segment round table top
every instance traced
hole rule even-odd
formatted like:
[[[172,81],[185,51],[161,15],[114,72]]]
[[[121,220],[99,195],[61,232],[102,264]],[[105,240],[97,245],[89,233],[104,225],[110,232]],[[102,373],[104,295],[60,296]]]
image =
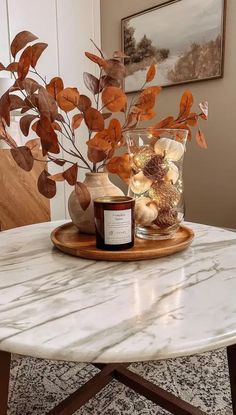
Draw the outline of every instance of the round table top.
[[[66,255],[53,248],[49,236],[51,231],[63,222],[54,222],[28,226],[0,233],[0,350],[43,358],[72,361],[103,362],[123,362],[155,360],[197,353],[236,343],[236,233],[221,229],[198,224],[187,224],[194,230],[196,237],[191,247],[183,252],[169,257],[146,261],[128,262],[111,262],[87,260]]]

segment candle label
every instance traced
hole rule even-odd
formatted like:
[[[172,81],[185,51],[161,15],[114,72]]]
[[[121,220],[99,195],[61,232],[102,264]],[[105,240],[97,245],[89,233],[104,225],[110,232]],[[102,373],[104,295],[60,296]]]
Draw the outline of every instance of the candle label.
[[[125,210],[104,210],[104,240],[105,244],[112,245],[117,245],[129,243],[132,241],[132,209],[127,209]]]

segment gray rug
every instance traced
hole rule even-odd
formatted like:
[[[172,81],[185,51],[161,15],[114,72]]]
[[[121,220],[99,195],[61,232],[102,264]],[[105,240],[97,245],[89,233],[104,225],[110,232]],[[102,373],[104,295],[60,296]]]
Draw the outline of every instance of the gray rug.
[[[201,355],[158,362],[136,363],[131,365],[130,369],[178,396],[182,398],[212,415],[232,415],[230,391],[228,370],[225,350],[219,350],[212,353],[205,353]],[[92,377],[98,371],[91,365],[48,361],[37,359],[17,356],[13,356],[12,363],[10,391],[10,406],[9,415],[43,415],[77,388]],[[75,414],[80,415],[167,415],[168,413],[114,380]]]

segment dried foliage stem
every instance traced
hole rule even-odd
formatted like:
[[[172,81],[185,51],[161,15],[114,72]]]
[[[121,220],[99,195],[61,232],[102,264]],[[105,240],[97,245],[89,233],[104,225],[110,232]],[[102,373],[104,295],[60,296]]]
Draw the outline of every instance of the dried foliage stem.
[[[32,102],[29,97],[27,93],[26,95],[23,89],[22,89],[18,80],[16,77],[14,72],[11,72],[11,73],[13,76],[17,85],[17,86],[19,89],[21,93],[24,97],[26,99],[27,99],[32,106],[31,110],[37,113],[38,115],[39,113],[39,111],[38,110]]]
[[[65,123],[70,129],[72,134],[73,134],[71,129],[70,124],[69,124],[62,122],[61,123],[61,124],[65,130],[66,131],[66,135],[65,133],[61,131],[61,134],[67,139],[68,139],[73,146],[75,150],[75,152],[74,152],[71,150],[70,149],[71,153],[70,154],[77,157],[86,165],[81,168],[89,169],[91,172],[91,168],[85,158],[84,158],[79,150],[75,144],[75,143],[72,137],[70,137],[70,135],[67,129]],[[68,152],[62,146],[61,144],[61,148],[65,151]]]
[[[30,70],[28,71],[36,75],[41,79],[45,86],[46,84],[46,79],[45,79],[40,75],[36,69],[33,70],[35,71]]]
[[[80,189],[77,193],[81,206],[87,207],[90,202],[90,196],[85,185],[77,182],[78,167],[95,173],[103,169],[109,172],[118,174],[124,181],[128,183],[131,167],[127,152],[119,156],[115,155],[116,150],[125,145],[123,134],[126,130],[136,128],[141,121],[149,121],[155,117],[155,110],[156,98],[162,88],[158,86],[146,86],[155,79],[156,69],[156,64],[151,64],[147,71],[145,81],[141,87],[140,93],[133,96],[127,106],[127,96],[121,87],[125,74],[125,67],[121,60],[128,57],[123,51],[115,51],[111,58],[107,59],[99,47],[91,40],[100,56],[85,51],[85,56],[99,67],[99,77],[87,72],[84,73],[84,82],[86,87],[93,96],[93,100],[88,96],[80,93],[76,87],[65,87],[63,79],[57,76],[51,79],[49,83],[38,71],[36,67],[41,55],[47,47],[47,43],[37,42],[38,37],[28,31],[22,31],[15,36],[10,47],[12,62],[6,66],[0,62],[0,71],[6,71],[11,72],[15,83],[0,98],[0,137],[10,146],[12,155],[17,164],[24,170],[29,171],[33,168],[34,161],[42,161],[45,166],[51,161],[64,170],[51,176],[45,168],[38,178],[38,189],[45,197],[52,198],[56,193],[56,182],[65,180]],[[207,120],[208,114],[208,102],[199,103],[201,113],[192,112],[193,97],[190,91],[185,91],[180,102],[180,111],[177,117],[169,116],[151,126],[153,130],[162,128],[185,129],[191,133],[192,127],[196,127],[196,140],[200,147],[206,148],[207,146],[203,133],[198,126],[199,119]],[[11,123],[10,112],[21,109],[20,128],[24,136],[28,136],[32,131],[37,133],[37,137],[27,141],[25,145],[18,147],[15,140],[8,133],[6,129]],[[87,127],[86,142],[88,148],[86,157],[80,149],[82,137],[77,138],[76,130],[80,128],[82,122]],[[123,127],[116,114],[123,114],[124,118]],[[73,161],[63,156],[67,154],[76,159]],[[40,154],[40,149],[45,160],[40,160]],[[30,74],[34,75],[38,81],[31,78]],[[70,167],[63,167],[66,163]]]
[[[126,124],[128,117],[129,114],[132,107],[136,105],[134,104],[135,100],[137,100],[138,94],[139,93],[135,93],[132,98],[130,102],[128,110],[126,111],[126,115],[125,124]],[[141,87],[140,90],[143,90],[145,87],[147,82],[145,81]]]

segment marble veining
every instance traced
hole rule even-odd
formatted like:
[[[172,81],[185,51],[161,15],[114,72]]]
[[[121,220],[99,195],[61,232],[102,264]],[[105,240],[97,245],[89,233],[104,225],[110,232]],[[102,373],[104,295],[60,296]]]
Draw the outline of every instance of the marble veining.
[[[120,362],[153,360],[186,355],[219,348],[236,342],[236,233],[213,227],[197,224],[186,224],[194,230],[196,236],[190,248],[183,252],[169,257],[146,261],[128,262],[112,262],[85,260],[66,255],[53,248],[49,236],[51,231],[62,222],[53,222],[23,227],[0,233],[0,349],[16,353],[57,360],[97,362]]]

